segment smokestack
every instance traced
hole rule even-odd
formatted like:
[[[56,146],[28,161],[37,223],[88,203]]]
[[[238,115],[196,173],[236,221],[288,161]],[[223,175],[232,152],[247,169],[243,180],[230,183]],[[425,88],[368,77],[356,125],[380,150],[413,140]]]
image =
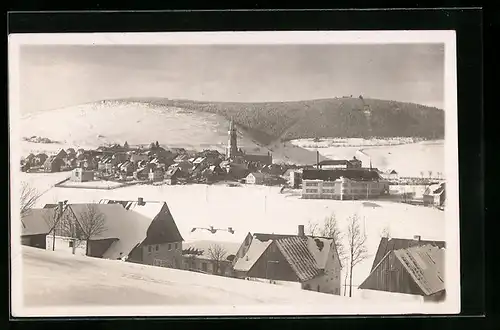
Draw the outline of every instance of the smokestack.
[[[138,205],[140,206],[144,205],[144,202],[142,197],[138,197]]]
[[[419,235],[414,235],[414,240],[420,242],[421,238],[421,236]]]
[[[298,236],[300,237],[304,237],[305,235],[304,229],[304,225],[298,225]]]

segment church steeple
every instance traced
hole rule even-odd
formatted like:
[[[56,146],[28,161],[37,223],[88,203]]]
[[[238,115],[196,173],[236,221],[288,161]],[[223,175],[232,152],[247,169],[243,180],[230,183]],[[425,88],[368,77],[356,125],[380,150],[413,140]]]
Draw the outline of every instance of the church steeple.
[[[237,143],[237,133],[236,128],[235,128],[233,119],[231,117],[231,119],[228,132],[228,144],[227,148],[226,153],[227,158],[231,158],[235,156],[238,152]]]

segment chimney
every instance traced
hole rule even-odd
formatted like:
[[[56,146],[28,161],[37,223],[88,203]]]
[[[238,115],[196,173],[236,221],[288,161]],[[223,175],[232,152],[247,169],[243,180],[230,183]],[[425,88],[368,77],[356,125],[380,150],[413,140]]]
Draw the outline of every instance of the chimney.
[[[414,235],[414,240],[420,242],[421,238],[421,236],[419,235]]]
[[[65,205],[66,203],[61,201],[59,203],[58,201],[59,211],[59,216],[62,217],[64,203]]]
[[[138,197],[138,205],[140,206],[144,205],[144,202],[142,197]]]
[[[304,237],[305,235],[304,229],[304,225],[298,225],[298,236],[300,237]]]

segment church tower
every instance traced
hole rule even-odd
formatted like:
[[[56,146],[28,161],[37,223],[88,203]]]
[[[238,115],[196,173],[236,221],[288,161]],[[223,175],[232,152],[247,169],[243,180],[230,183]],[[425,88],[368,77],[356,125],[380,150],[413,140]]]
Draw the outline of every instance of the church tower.
[[[237,144],[237,133],[233,120],[231,120],[228,132],[228,144],[227,148],[226,153],[227,158],[233,158],[238,153]]]

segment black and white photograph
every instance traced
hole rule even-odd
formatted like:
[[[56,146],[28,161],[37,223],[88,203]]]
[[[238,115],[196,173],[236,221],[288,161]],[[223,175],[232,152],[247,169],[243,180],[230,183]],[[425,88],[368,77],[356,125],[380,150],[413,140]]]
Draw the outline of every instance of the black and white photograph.
[[[454,31],[290,31],[286,32],[224,32],[9,34],[9,90],[11,282],[12,315],[18,317],[260,315],[458,314],[460,310],[460,273],[456,59]]]

